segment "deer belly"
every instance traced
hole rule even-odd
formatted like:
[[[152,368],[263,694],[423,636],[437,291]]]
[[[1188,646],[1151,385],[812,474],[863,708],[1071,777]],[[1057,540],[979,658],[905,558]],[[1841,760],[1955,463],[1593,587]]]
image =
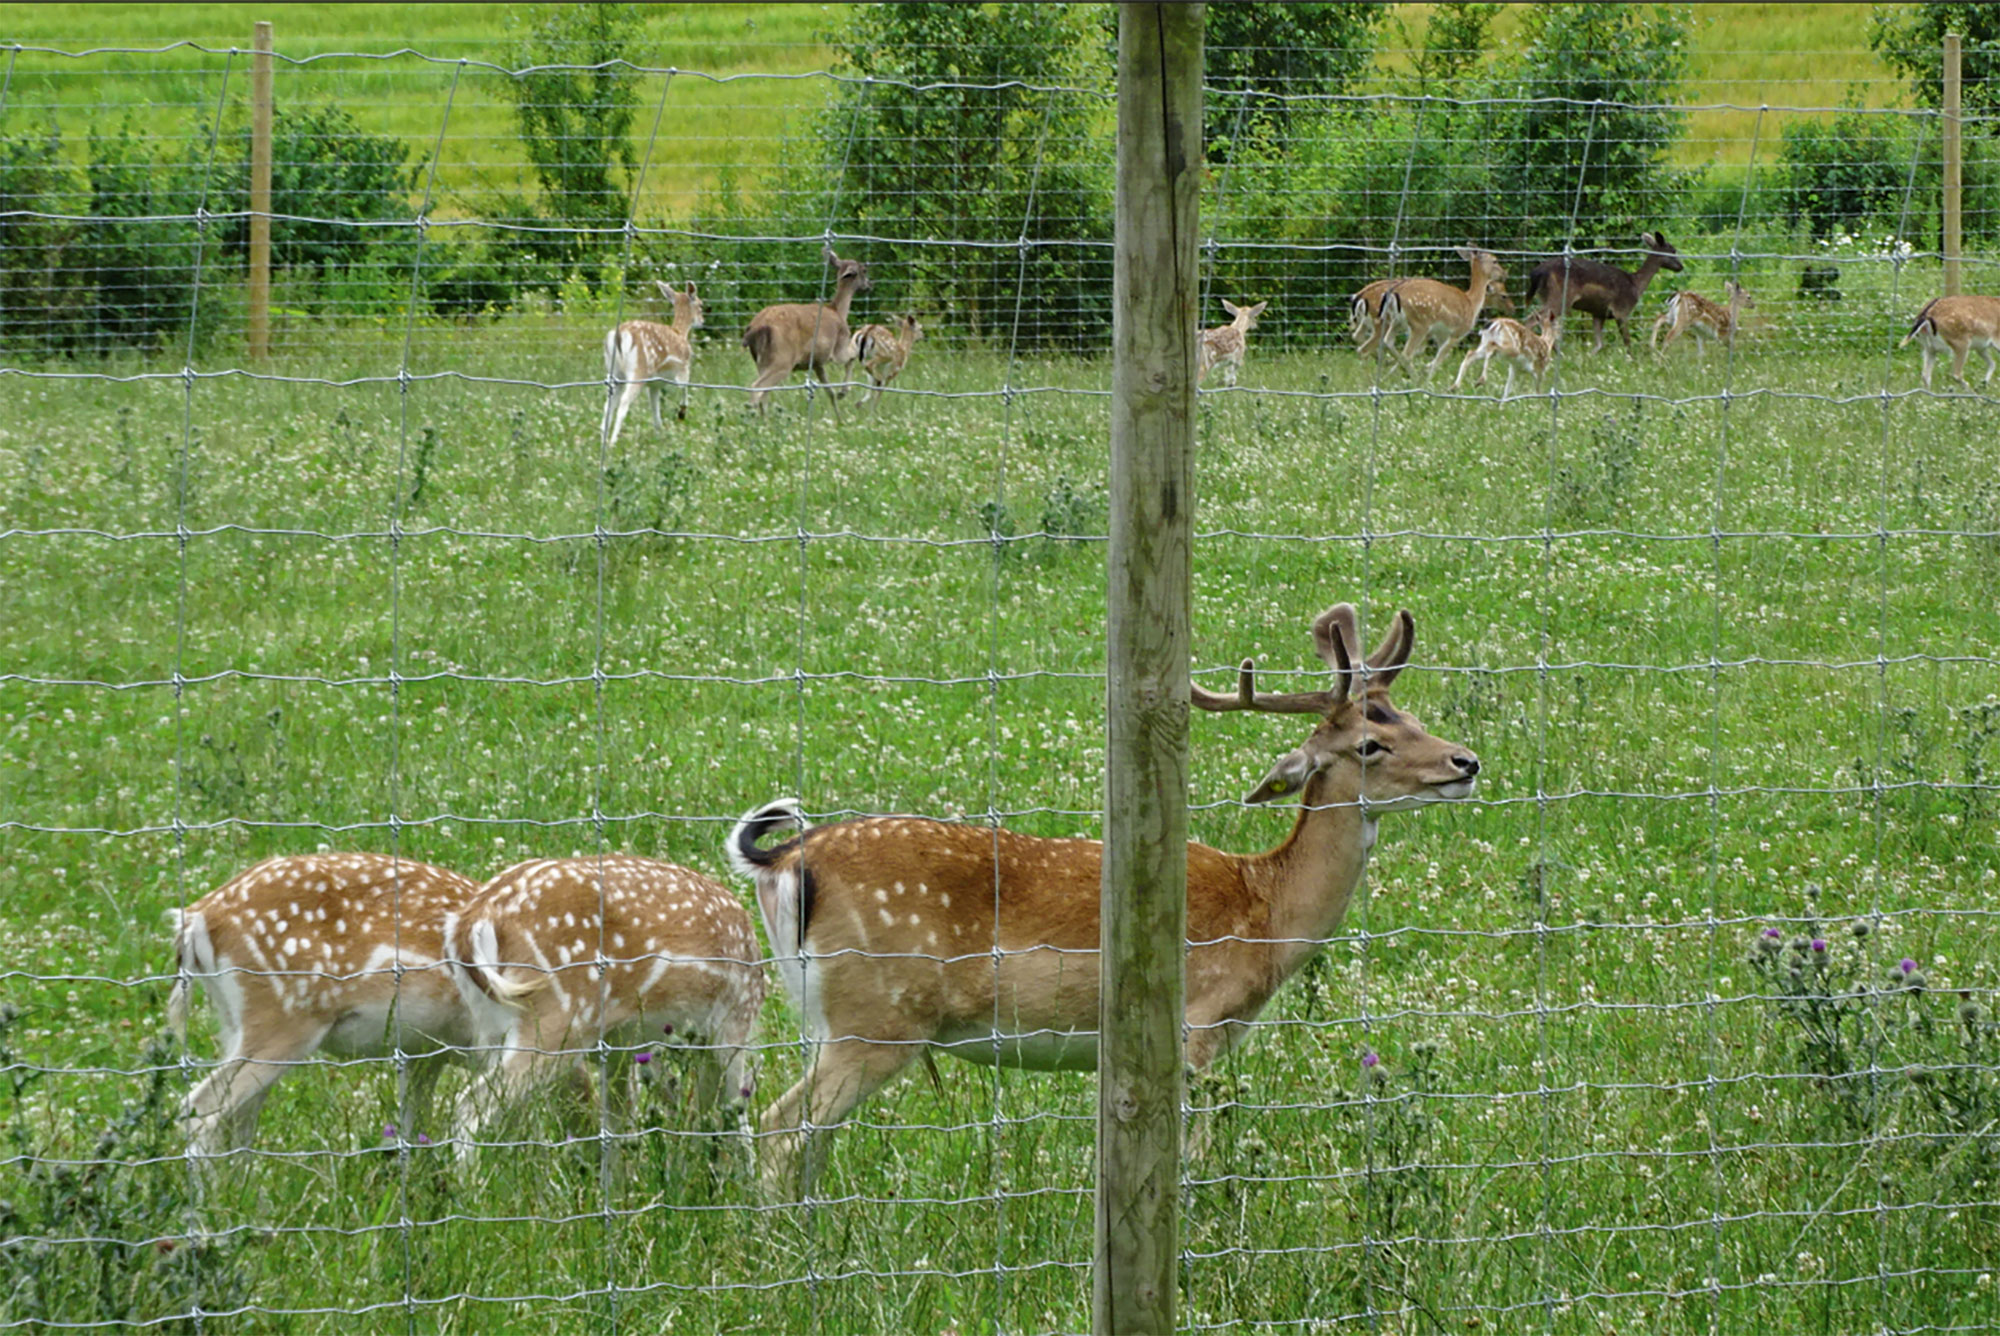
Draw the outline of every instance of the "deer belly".
[[[1097,1065],[1097,1031],[1042,1029],[1009,1033],[988,1025],[975,1028],[963,1027],[939,1034],[932,1042],[934,1047],[958,1059],[984,1066],[999,1066],[1041,1071],[1094,1071]]]

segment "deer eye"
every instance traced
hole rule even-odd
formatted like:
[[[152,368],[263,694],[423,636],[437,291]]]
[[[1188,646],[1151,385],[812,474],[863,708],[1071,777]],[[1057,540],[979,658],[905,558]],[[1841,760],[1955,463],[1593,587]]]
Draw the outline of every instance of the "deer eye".
[[[1389,752],[1390,749],[1373,738],[1365,738],[1357,749],[1359,757],[1367,758]]]

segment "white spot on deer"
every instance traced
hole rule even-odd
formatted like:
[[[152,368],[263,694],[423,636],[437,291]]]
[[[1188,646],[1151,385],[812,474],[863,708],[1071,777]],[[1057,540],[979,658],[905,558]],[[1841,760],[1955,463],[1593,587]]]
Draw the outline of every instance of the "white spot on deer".
[[[895,919],[894,915],[886,909],[878,910],[881,921],[884,925],[893,926]]]
[[[886,903],[888,896],[886,889],[879,888],[875,890],[874,895],[878,903]]]

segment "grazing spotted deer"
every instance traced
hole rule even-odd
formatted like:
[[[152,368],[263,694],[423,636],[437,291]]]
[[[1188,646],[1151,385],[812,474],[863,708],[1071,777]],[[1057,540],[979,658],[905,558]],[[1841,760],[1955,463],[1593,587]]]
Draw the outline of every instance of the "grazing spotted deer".
[[[655,283],[661,294],[672,304],[672,325],[637,319],[623,322],[606,336],[604,350],[608,395],[600,431],[607,447],[615,444],[627,414],[634,401],[651,386],[656,427],[663,428],[660,402],[661,388],[651,382],[662,374],[684,389],[691,375],[692,347],[689,334],[704,324],[705,309],[691,280],[679,292],[665,283]],[[686,408],[684,400],[677,410],[677,420],[685,420]]]
[[[807,829],[796,802],[782,799],[746,814],[727,841],[730,861],[754,882],[774,962],[813,1042],[809,1070],[761,1116],[764,1184],[776,1196],[801,1169],[808,1184],[824,1151],[807,1143],[808,1129],[830,1127],[930,1048],[973,1062],[1047,1070],[1091,1070],[1096,1066],[1099,995],[1099,897],[1103,846],[1095,840],[1043,838],[913,817],[871,817]],[[1332,689],[1297,693],[1259,693],[1247,660],[1230,694],[1191,687],[1192,705],[1208,711],[1260,711],[1317,717],[1301,746],[1281,758],[1245,801],[1296,796],[1301,806],[1290,836],[1270,852],[1244,857],[1190,842],[1187,867],[1186,1062],[1198,1072],[1243,1038],[1269,999],[1337,927],[1360,878],[1382,814],[1470,796],[1481,765],[1469,750],[1431,735],[1390,701],[1389,688],[1410,657],[1415,629],[1409,612],[1399,612],[1381,646],[1364,663],[1358,654],[1355,609],[1342,603],[1319,616],[1312,629],[1320,657],[1335,674]],[[802,832],[767,850],[758,842],[777,828]]]
[[[178,976],[169,998],[168,1023],[184,1040],[193,984],[201,987],[218,1014],[221,1059],[185,1102],[191,1154],[201,1160],[249,1146],[260,1110],[273,1085],[323,1050],[343,1059],[405,1055],[409,1062],[401,1126],[423,1127],[439,1067],[474,1040],[473,1023],[443,949],[442,925],[479,887],[455,872],[406,859],[368,853],[326,853],[272,858],[253,866],[184,910],[171,911]]]
[[[1560,320],[1568,310],[1576,309],[1592,317],[1595,331],[1594,352],[1602,349],[1606,320],[1615,320],[1627,352],[1632,351],[1628,323],[1648,285],[1661,269],[1682,273],[1684,266],[1673,246],[1659,232],[1644,232],[1640,238],[1648,253],[1637,272],[1630,272],[1585,256],[1556,257],[1540,262],[1530,272],[1526,299],[1532,305],[1540,295],[1545,324]]]
[[[873,287],[865,262],[840,259],[830,246],[823,247],[823,258],[836,272],[836,289],[831,303],[778,304],[766,307],[753,317],[742,340],[758,369],[751,384],[749,402],[764,414],[767,390],[786,381],[792,372],[804,366],[809,378],[827,384],[829,370],[852,363],[856,346],[847,319],[854,295]],[[835,418],[839,420],[838,394],[829,394]]]
[[[471,1154],[483,1123],[539,1086],[576,1073],[584,1057],[603,1045],[630,1048],[667,1038],[705,1055],[696,1093],[702,1107],[751,1096],[747,1052],[765,988],[751,920],[733,893],[710,877],[672,864],[623,854],[523,862],[493,877],[443,923],[443,950],[462,970],[460,989],[489,1069],[461,1095],[452,1129],[461,1155]]]
[[[1982,385],[1992,382],[1996,364],[1996,348],[2000,348],[2000,297],[1973,295],[1939,297],[1925,305],[1898,348],[1916,339],[1922,354],[1922,378],[1926,389],[1931,388],[1934,359],[1947,348],[1953,355],[1952,378],[1971,389],[1963,370],[1971,350],[1981,349],[1988,367]]]
[[[1197,385],[1217,366],[1225,368],[1225,383],[1233,388],[1245,358],[1249,332],[1255,328],[1258,318],[1268,305],[1268,301],[1245,307],[1239,306],[1223,298],[1221,305],[1232,317],[1231,323],[1203,331],[1197,349]]]
[[[1512,381],[1517,370],[1531,371],[1539,393],[1561,332],[1561,323],[1548,324],[1536,313],[1527,323],[1504,317],[1494,319],[1482,332],[1479,343],[1464,356],[1452,389],[1458,389],[1471,365],[1476,361],[1482,364],[1476,384],[1484,385],[1492,360],[1500,360],[1507,367],[1507,377],[1500,399],[1503,404],[1510,397]]]
[[[1429,278],[1412,278],[1395,285],[1382,296],[1377,319],[1378,331],[1406,328],[1409,336],[1397,358],[1406,374],[1413,374],[1414,355],[1421,355],[1432,337],[1438,340],[1437,352],[1424,372],[1426,380],[1435,373],[1453,347],[1475,327],[1490,286],[1505,277],[1506,271],[1491,252],[1471,247],[1458,247],[1456,251],[1472,265],[1469,288],[1462,290]]]
[[[885,387],[895,380],[905,368],[915,343],[923,338],[922,326],[914,315],[901,315],[896,331],[879,324],[866,325],[854,334],[855,358],[870,377],[873,387],[869,406],[878,405]]]
[[[1653,326],[1650,342],[1653,351],[1661,354],[1685,333],[1693,332],[1698,355],[1705,358],[1705,342],[1711,338],[1730,348],[1741,325],[1741,310],[1757,308],[1754,299],[1739,283],[1731,280],[1726,285],[1727,304],[1723,305],[1690,290],[1675,293]]]
[[[1408,332],[1406,327],[1386,324],[1381,320],[1383,300],[1391,290],[1408,281],[1406,276],[1371,281],[1350,299],[1350,334],[1357,346],[1357,354],[1364,357],[1373,356],[1386,339],[1390,344],[1390,352],[1394,352],[1393,335]],[[1494,309],[1511,316],[1517,308],[1506,288],[1504,277],[1496,277],[1488,284],[1485,302]]]

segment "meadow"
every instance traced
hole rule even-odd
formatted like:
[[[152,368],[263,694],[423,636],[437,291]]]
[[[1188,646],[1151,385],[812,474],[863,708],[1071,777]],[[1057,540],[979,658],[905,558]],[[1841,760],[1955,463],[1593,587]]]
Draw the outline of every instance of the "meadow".
[[[635,413],[616,452],[598,444],[597,315],[544,307],[488,326],[331,327],[247,377],[232,350],[159,360],[53,363],[12,375],[0,439],[0,568],[10,647],[0,685],[0,1126],[7,1130],[0,1323],[157,1323],[231,1330],[555,1330],[1073,1331],[1089,1326],[1094,1083],[954,1065],[899,1081],[837,1135],[814,1203],[760,1204],[739,1142],[659,1079],[613,1173],[592,1120],[554,1098],[520,1112],[470,1166],[400,1128],[388,1065],[320,1066],[286,1079],[265,1109],[258,1156],[203,1195],[170,1114],[213,1050],[204,1011],[186,1055],[160,1037],[171,968],[162,916],[264,855],[325,847],[392,850],[483,877],[520,858],[624,848],[726,875],[720,839],[751,804],[796,793],[818,817],[905,810],[1056,835],[1100,831],[1108,361],[922,347],[877,414],[790,391],[765,422],[743,408],[739,314],[711,316],[685,422]],[[1922,262],[1846,283],[1845,341],[1779,302],[1733,356],[1653,358],[1566,344],[1550,394],[1498,401],[1380,374],[1344,346],[1252,355],[1239,388],[1205,394],[1199,418],[1192,670],[1214,687],[1254,655],[1272,686],[1321,681],[1307,627],[1333,601],[1357,602],[1370,642],[1398,606],[1415,612],[1418,651],[1396,699],[1485,762],[1476,800],[1387,819],[1360,898],[1317,962],[1277,996],[1253,1040],[1189,1091],[1206,1146],[1185,1161],[1183,1311],[1190,1330],[1926,1331],[2000,1324],[1992,904],[2000,733],[2000,422],[1990,395],[1926,394],[1892,340],[1936,274]],[[1292,815],[1238,801],[1305,727],[1282,717],[1198,716],[1191,725],[1194,833],[1232,851],[1276,844]],[[764,1019],[759,1105],[799,1072],[798,1020],[775,988]],[[1791,270],[1769,260],[1752,288],[1787,291]]]

